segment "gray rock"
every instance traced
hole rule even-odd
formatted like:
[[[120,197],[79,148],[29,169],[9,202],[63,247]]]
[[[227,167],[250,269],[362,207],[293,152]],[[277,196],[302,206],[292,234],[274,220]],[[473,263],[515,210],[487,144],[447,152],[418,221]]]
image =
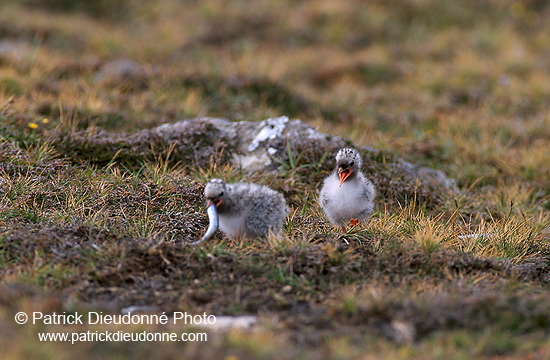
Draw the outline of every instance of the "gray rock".
[[[227,149],[231,152],[234,163],[247,170],[253,171],[260,170],[273,170],[287,158],[286,145],[287,141],[293,142],[304,139],[324,141],[328,135],[321,134],[299,120],[291,120],[285,116],[275,118],[271,118],[258,122],[249,122],[245,121],[235,122],[221,118],[206,118],[187,120],[176,123],[162,125],[153,130],[166,138],[174,138],[174,134],[181,134],[187,131],[187,127],[197,121],[209,124],[217,130],[227,143]]]
[[[156,70],[152,67],[148,66],[126,59],[118,59],[106,63],[101,67],[94,77],[94,81],[101,84],[114,85],[119,83],[122,81],[126,81],[145,82]]]
[[[292,149],[300,148],[299,144],[305,142],[321,149],[331,150],[345,146],[356,147],[364,153],[372,153],[374,158],[379,151],[370,147],[362,146],[356,146],[344,138],[321,133],[299,120],[291,120],[285,116],[275,118],[271,118],[258,122],[249,122],[245,121],[235,122],[221,118],[206,118],[185,120],[180,122],[162,125],[152,130],[167,140],[177,138],[179,134],[187,133],[187,128],[198,121],[208,124],[213,127],[226,142],[233,162],[244,169],[252,171],[270,171],[277,170],[281,164],[288,161],[288,146]],[[410,177],[440,188],[457,191],[454,179],[450,179],[441,171],[413,164],[397,157],[391,165]]]

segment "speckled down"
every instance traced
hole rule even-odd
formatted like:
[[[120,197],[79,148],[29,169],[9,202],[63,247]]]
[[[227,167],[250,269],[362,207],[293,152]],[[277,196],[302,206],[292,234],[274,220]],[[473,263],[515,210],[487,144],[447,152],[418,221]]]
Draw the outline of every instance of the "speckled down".
[[[263,185],[252,183],[245,183],[241,182],[232,184],[226,184],[222,179],[211,179],[205,187],[205,197],[210,200],[221,200],[217,208],[219,219],[219,227],[226,235],[232,238],[237,238],[241,236],[249,238],[264,238],[271,232],[277,235],[281,229],[288,210],[283,195]]]

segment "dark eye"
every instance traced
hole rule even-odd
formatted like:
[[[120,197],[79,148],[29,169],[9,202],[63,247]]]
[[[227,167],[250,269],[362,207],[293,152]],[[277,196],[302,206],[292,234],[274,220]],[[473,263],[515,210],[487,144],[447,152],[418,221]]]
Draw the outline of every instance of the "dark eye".
[[[224,192],[221,192],[219,196],[222,197],[224,194]]]
[[[354,162],[353,161],[348,165],[351,167],[355,166],[354,165]]]

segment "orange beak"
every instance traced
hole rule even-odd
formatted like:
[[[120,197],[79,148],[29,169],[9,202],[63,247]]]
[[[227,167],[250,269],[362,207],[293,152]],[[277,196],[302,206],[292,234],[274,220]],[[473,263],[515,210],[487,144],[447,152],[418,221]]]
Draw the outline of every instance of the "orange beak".
[[[340,187],[346,179],[351,175],[352,171],[352,170],[348,168],[342,169],[344,168],[339,168],[338,171],[338,175],[340,179]]]
[[[211,205],[215,205],[217,209],[217,207],[222,203],[222,200],[218,198],[212,200],[208,199],[207,202],[206,208],[210,207]]]

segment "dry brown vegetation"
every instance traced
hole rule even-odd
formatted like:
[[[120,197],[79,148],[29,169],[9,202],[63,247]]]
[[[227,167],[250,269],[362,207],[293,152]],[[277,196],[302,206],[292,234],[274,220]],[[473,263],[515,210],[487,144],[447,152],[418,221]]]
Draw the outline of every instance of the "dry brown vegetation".
[[[177,1],[74,1],[16,0],[0,4],[0,356],[4,359],[45,358],[137,358],[316,359],[331,358],[430,359],[447,358],[542,359],[550,357],[550,104],[550,28],[547,20],[550,10],[544,1],[326,1]],[[231,164],[217,133],[200,124],[181,139],[184,148],[201,145],[202,152],[187,153],[167,146],[147,130],[163,123],[204,116],[253,121],[280,115],[298,118],[324,132],[344,136],[356,144],[380,149],[380,156],[366,159],[365,169],[381,192],[372,221],[343,235],[328,225],[316,201],[317,188],[332,166],[327,150],[305,142],[291,149],[292,158],[275,173],[249,173]],[[222,315],[259,315],[260,325],[250,331],[211,332],[208,343],[75,343],[37,342],[38,331],[167,330],[148,327],[16,325],[13,320],[15,312],[116,312],[133,305],[152,306],[158,312],[184,311]],[[204,181],[215,176],[231,181],[243,180],[264,183],[284,193],[291,208],[282,239],[230,242],[220,234],[202,247],[189,247],[187,242],[200,236],[207,224],[202,195]],[[457,182],[458,192],[446,193],[403,180],[386,162],[395,156],[443,171]]]

